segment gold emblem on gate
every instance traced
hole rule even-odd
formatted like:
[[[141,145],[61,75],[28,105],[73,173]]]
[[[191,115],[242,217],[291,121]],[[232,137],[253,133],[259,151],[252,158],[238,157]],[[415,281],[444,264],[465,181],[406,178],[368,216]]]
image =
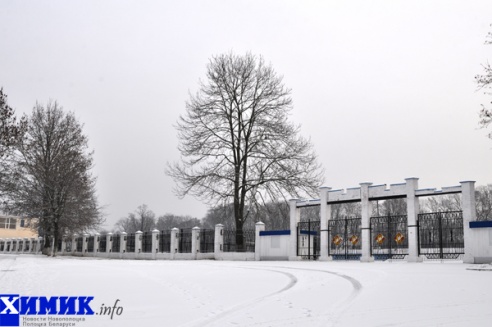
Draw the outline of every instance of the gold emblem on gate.
[[[339,235],[337,235],[333,237],[332,242],[337,246],[338,246],[343,243],[343,238]]]
[[[402,233],[398,232],[395,236],[394,238],[395,242],[399,245],[403,243],[405,239],[405,237]]]
[[[382,245],[385,240],[385,236],[381,233],[380,233],[376,236],[375,241],[380,245]]]
[[[359,237],[356,235],[352,235],[349,240],[353,245],[356,245],[359,241]]]

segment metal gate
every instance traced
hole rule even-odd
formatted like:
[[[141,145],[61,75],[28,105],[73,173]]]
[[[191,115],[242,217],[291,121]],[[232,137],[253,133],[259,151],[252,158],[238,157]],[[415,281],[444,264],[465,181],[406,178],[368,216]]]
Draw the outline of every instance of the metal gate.
[[[319,257],[320,253],[320,220],[314,221],[306,221],[298,223],[297,232],[297,255],[302,257],[304,259],[311,259],[315,260]]]
[[[335,260],[359,260],[362,254],[361,245],[361,218],[346,218],[344,219],[328,220],[328,226],[329,242],[328,251],[329,255]]]
[[[442,212],[419,214],[419,222],[418,226],[419,240],[419,255],[423,255],[429,259],[458,259],[464,252],[463,221],[462,211],[453,211],[451,212]]]
[[[407,215],[400,215],[398,216],[393,216],[371,217],[370,221],[371,229],[371,253],[375,260],[400,259],[404,259],[407,254],[408,256],[408,238]]]

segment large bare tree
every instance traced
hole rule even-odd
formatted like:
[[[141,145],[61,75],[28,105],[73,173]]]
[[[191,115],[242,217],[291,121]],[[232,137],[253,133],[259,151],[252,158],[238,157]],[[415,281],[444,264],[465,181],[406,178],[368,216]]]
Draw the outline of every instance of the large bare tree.
[[[39,229],[42,234],[55,243],[63,234],[83,232],[97,227],[103,220],[95,189],[96,178],[90,173],[93,163],[92,153],[88,148],[88,139],[83,133],[82,126],[76,119],[73,113],[65,113],[55,101],[44,107],[40,104],[36,104],[28,121],[28,127],[23,139],[17,144],[9,174],[10,178],[5,186],[7,190],[4,206],[10,213],[39,218]]]
[[[475,76],[476,81],[480,89],[483,89],[487,90],[492,88],[492,68],[489,63],[487,63],[482,65],[484,69],[484,74],[478,75]],[[479,123],[482,128],[488,127],[492,122],[492,109],[485,107],[483,104],[480,113],[480,119]],[[487,45],[492,45],[492,32],[488,32],[485,43]],[[492,132],[487,135],[492,139]],[[485,91],[486,94],[492,94],[488,91]]]
[[[322,181],[323,174],[310,141],[299,135],[299,127],[288,121],[289,113],[292,107],[291,91],[284,86],[282,79],[264,59],[248,53],[242,56],[229,53],[213,57],[209,62],[207,69],[206,82],[201,82],[199,91],[186,103],[186,114],[181,116],[177,124],[179,147],[182,157],[181,163],[168,164],[166,171],[177,183],[176,194],[181,197],[190,194],[211,204],[233,204],[238,248],[242,247],[243,241],[241,231],[247,217],[245,208],[258,202],[276,201],[280,198],[291,196],[297,197],[315,194]]]
[[[156,225],[155,213],[151,210],[150,210],[146,204],[141,204],[134,212],[130,213],[125,217],[119,219],[115,225],[115,229],[119,231],[130,233],[134,233],[138,231],[146,232],[150,231],[154,229]]]

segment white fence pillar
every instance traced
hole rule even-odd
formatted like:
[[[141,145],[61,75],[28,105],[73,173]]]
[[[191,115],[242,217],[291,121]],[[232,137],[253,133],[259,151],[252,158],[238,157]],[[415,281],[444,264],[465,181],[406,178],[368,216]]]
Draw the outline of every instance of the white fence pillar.
[[[329,199],[329,194],[328,192],[332,189],[329,187],[322,187],[319,189],[320,193],[320,214],[319,212],[320,218],[320,254],[319,261],[328,261],[332,259],[328,254],[329,240],[328,226],[328,222],[331,218],[331,206],[327,203]]]
[[[472,231],[470,228],[470,222],[476,221],[476,214],[475,191],[475,181],[464,181],[460,182],[462,191],[462,205],[463,217],[464,239],[464,247],[465,253],[463,259],[463,263],[474,263],[475,252]]]
[[[91,235],[84,233],[82,237],[82,254],[85,256],[87,254],[88,250],[88,237]]]
[[[418,197],[415,196],[415,192],[418,188],[418,178],[406,178],[406,191],[407,213],[407,222],[408,234],[407,232],[408,240],[409,254],[407,257],[407,262],[422,262],[423,258],[419,257],[418,252],[419,245],[418,234],[418,215],[420,211],[419,201]]]
[[[143,232],[141,231],[137,231],[135,234],[135,253],[137,253],[137,254],[142,252],[142,244]]]
[[[259,233],[265,230],[265,224],[262,222],[257,222],[255,225],[255,259],[256,261],[260,261],[261,259],[261,249],[262,243],[261,245],[262,239],[262,238]]]
[[[197,258],[197,253],[201,252],[200,251],[200,228],[198,227],[193,227],[192,230],[192,243],[191,248],[192,258],[195,259]]]
[[[153,230],[152,231],[152,259],[156,259],[156,255],[159,251],[159,230],[155,229]]]
[[[375,260],[371,255],[371,243],[370,222],[370,218],[372,210],[372,206],[369,197],[369,187],[373,183],[360,183],[361,189],[361,223],[362,245],[362,255],[360,261],[363,262],[371,262]]]
[[[120,247],[119,252],[122,253],[126,253],[127,234],[126,232],[125,232],[123,232],[119,235],[120,239]]]
[[[173,259],[174,259],[175,255],[178,251],[178,249],[179,243],[178,245],[179,239],[179,230],[178,228],[174,228],[171,230],[170,251],[170,258]]]
[[[94,236],[94,245],[93,252],[95,257],[98,252],[99,254],[99,247],[100,249],[99,243],[100,245],[100,239],[101,235],[98,233],[97,232]]]
[[[106,253],[108,253],[112,252],[113,235],[112,233],[107,233],[105,237],[106,237]]]
[[[297,207],[297,199],[289,199],[290,215],[290,229],[291,231],[289,243],[289,260],[299,260],[299,257],[297,255],[297,240],[298,236],[297,225],[300,220],[300,211]]]
[[[215,227],[214,247],[214,254],[215,260],[219,260],[222,258],[223,246],[223,233],[224,225],[220,224],[216,224]]]

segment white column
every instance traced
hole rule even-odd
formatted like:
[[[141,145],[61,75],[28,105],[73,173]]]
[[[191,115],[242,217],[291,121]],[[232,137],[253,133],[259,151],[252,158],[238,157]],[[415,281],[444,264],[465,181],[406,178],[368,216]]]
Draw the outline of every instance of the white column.
[[[159,230],[155,229],[153,230],[152,231],[152,259],[156,259],[156,255],[159,251]]]
[[[408,240],[409,254],[407,258],[407,262],[422,262],[423,258],[419,257],[418,250],[419,252],[418,227],[418,215],[420,211],[419,201],[418,197],[415,196],[415,192],[418,188],[418,178],[406,178],[406,192],[407,212]]]
[[[215,260],[219,260],[222,258],[223,246],[223,233],[224,225],[218,223],[215,227],[214,247],[214,254]]]
[[[369,200],[369,187],[373,183],[369,183],[360,183],[361,189],[361,223],[362,245],[362,255],[360,261],[363,262],[371,262],[375,260],[371,255],[371,245],[370,222],[370,218],[372,210],[372,206]]]
[[[141,231],[137,231],[135,234],[135,253],[137,253],[137,254],[142,252],[142,244],[143,232]]]
[[[332,189],[329,187],[322,187],[319,189],[320,199],[320,254],[319,261],[327,261],[332,260],[328,253],[329,239],[328,226],[328,222],[331,218],[331,207],[327,203],[329,199],[329,191]]]
[[[94,236],[94,245],[93,252],[95,257],[98,252],[99,254],[99,250],[100,238],[102,236],[98,233],[97,232]]]
[[[200,228],[198,227],[193,227],[192,230],[192,241],[191,248],[192,258],[195,259],[197,258],[197,253],[201,252],[200,251]]]
[[[82,254],[85,255],[88,251],[88,237],[91,235],[87,234],[83,234],[82,245]]]
[[[297,225],[300,220],[300,211],[297,207],[297,199],[289,199],[290,213],[290,230],[291,232],[290,237],[290,241],[289,260],[301,260],[297,255],[297,240],[298,236]]]
[[[107,233],[105,237],[106,237],[106,253],[108,253],[112,252],[113,235],[112,233]]]
[[[176,253],[178,252],[179,230],[178,228],[174,228],[171,230],[170,251],[170,258],[173,259],[174,259]]]
[[[122,232],[119,237],[120,237],[120,247],[119,252],[122,253],[126,253],[127,234],[126,232]]]
[[[260,236],[260,232],[265,230],[265,224],[262,222],[257,222],[255,225],[255,259],[256,261],[260,261],[261,259],[261,242],[262,237]]]
[[[462,207],[463,217],[464,239],[464,246],[465,252],[463,260],[464,263],[475,263],[474,259],[475,255],[474,243],[472,239],[473,235],[469,223],[476,220],[476,214],[475,191],[475,181],[465,181],[461,182],[460,181],[462,193]]]

